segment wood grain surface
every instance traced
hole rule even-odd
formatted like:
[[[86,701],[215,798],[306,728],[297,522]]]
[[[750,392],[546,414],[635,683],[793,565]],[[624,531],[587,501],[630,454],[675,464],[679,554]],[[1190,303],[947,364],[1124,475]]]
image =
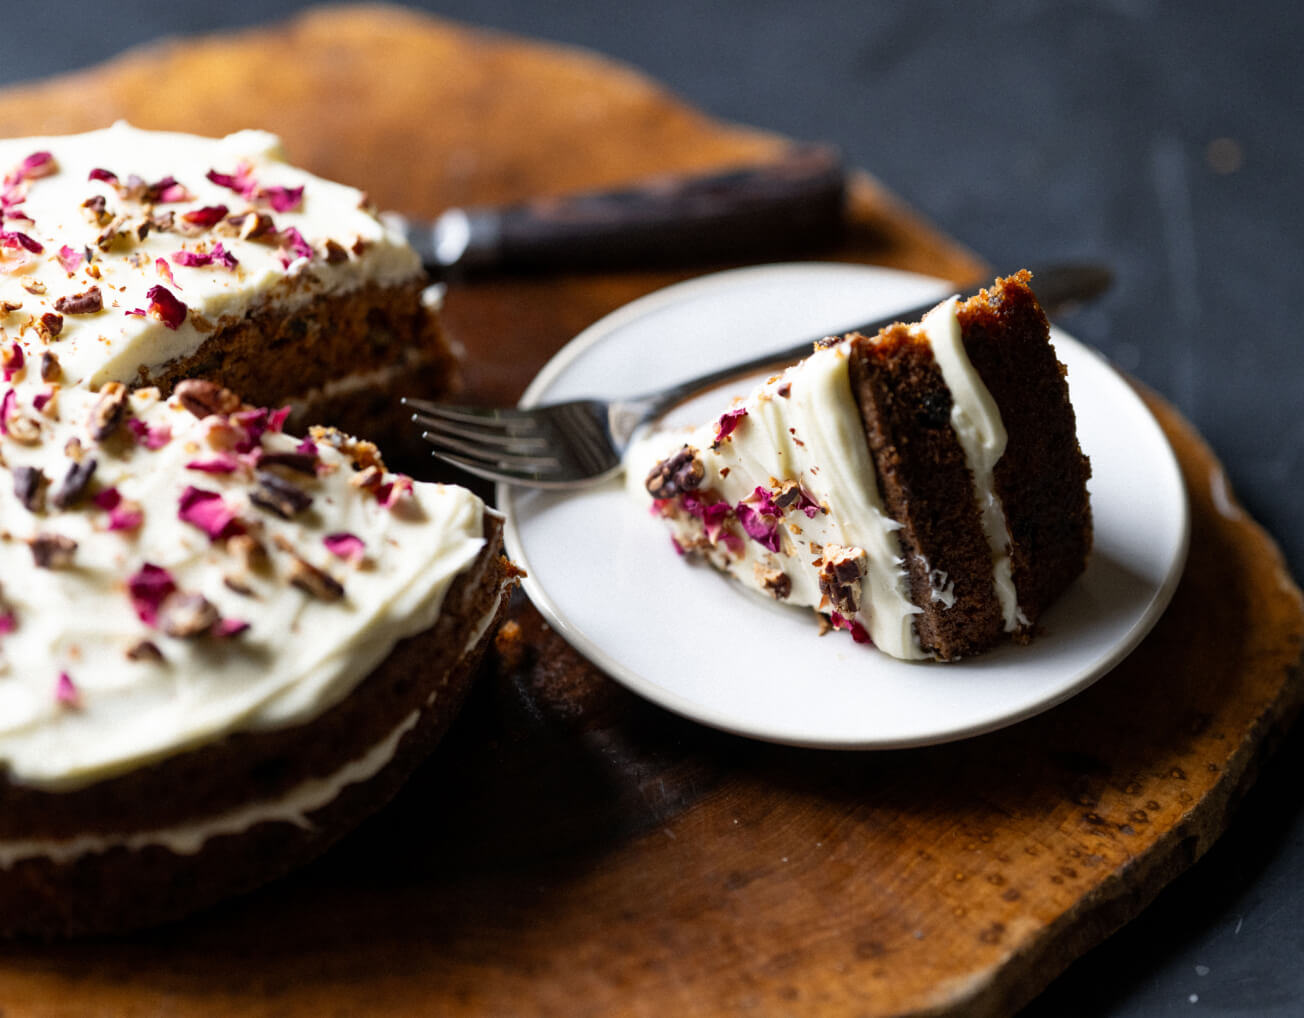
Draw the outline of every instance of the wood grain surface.
[[[1274,544],[1237,504],[1210,449],[1161,397],[1145,394],[1180,458],[1194,513],[1189,568],[1159,627],[1123,665],[1073,701],[1009,729],[948,746],[870,754],[806,751],[754,743],[695,726],[638,699],[586,664],[523,602],[516,607],[517,638],[504,640],[450,737],[395,803],[315,866],[262,892],[165,930],[110,941],[0,947],[0,1007],[5,1015],[327,1015],[1008,1014],[1131,916],[1211,844],[1299,705],[1304,608]],[[633,72],[590,54],[494,36],[388,8],[332,8],[262,32],[152,46],[93,71],[0,94],[0,133],[15,135],[85,130],[123,116],[142,126],[215,134],[253,125],[280,132],[296,162],[367,189],[381,206],[427,216],[452,203],[498,201],[625,182],[655,172],[724,167],[773,155],[785,139],[713,122]],[[585,325],[632,298],[698,271],[520,278],[450,285],[446,319],[467,353],[466,392],[476,400],[512,401],[550,354]],[[983,267],[859,175],[846,247],[821,255],[968,279]],[[692,666],[689,634],[668,651]]]

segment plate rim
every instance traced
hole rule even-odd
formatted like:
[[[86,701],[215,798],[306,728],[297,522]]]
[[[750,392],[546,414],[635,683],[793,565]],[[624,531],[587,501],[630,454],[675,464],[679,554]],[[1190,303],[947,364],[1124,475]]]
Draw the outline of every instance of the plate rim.
[[[1088,357],[1123,383],[1162,437],[1163,466],[1176,481],[1179,509],[1177,549],[1161,582],[1152,590],[1144,608],[1108,652],[1083,665],[1055,694],[999,716],[910,736],[864,739],[806,736],[739,723],[727,715],[644,677],[615,658],[573,623],[530,570],[518,527],[515,496],[521,489],[502,483],[495,485],[495,503],[505,516],[504,541],[508,553],[526,573],[521,586],[542,617],[589,663],[634,693],[682,717],[731,734],[777,744],[816,749],[870,751],[915,748],[971,738],[1017,724],[1066,702],[1108,674],[1135,650],[1165,612],[1184,574],[1190,543],[1190,495],[1176,453],[1161,423],[1133,385],[1103,354],[1052,325],[1052,342],[1072,346],[1075,356]],[[914,282],[936,282],[941,289],[952,285],[947,280],[885,266],[833,261],[772,262],[713,272],[662,287],[625,304],[593,322],[560,348],[527,386],[517,405],[523,409],[533,406],[572,363],[623,326],[667,304],[734,279],[775,274],[847,270],[848,275],[907,276]],[[963,668],[963,662],[920,662],[923,667]]]

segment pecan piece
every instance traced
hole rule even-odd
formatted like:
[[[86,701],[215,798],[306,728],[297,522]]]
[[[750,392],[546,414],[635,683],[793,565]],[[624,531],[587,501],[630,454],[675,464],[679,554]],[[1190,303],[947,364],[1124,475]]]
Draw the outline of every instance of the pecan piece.
[[[103,387],[99,398],[92,408],[89,420],[89,429],[91,437],[98,442],[103,442],[116,432],[124,418],[127,404],[127,391],[124,385],[118,382],[108,382]]]
[[[160,662],[164,660],[164,656],[156,644],[147,639],[142,639],[126,650],[126,657],[133,661],[147,661]]]
[[[674,455],[657,463],[649,473],[645,483],[648,491],[654,498],[670,498],[682,492],[693,490],[700,486],[705,474],[705,469],[696,449],[686,444]]]
[[[791,578],[781,570],[774,568],[767,568],[758,561],[754,566],[754,574],[759,586],[770,594],[777,600],[785,600],[791,595],[792,587]]]
[[[71,565],[77,546],[75,541],[65,536],[56,534],[37,534],[27,542],[32,553],[35,565],[39,568],[48,569],[61,569]]]
[[[34,323],[35,330],[44,342],[50,342],[57,338],[62,331],[63,325],[63,316],[55,312],[44,312],[39,320]]]
[[[292,564],[289,575],[290,583],[319,600],[330,602],[340,600],[345,594],[343,586],[325,571],[313,565],[298,555],[292,553]]]
[[[263,454],[258,462],[260,466],[279,466],[291,471],[309,476],[316,477],[317,456],[312,454],[295,452],[269,452]]]
[[[22,505],[30,512],[39,512],[43,505],[44,488],[47,480],[39,468],[28,466],[17,466],[12,469],[14,493]]]
[[[43,381],[50,382],[56,381],[60,377],[62,369],[58,357],[54,352],[47,350],[42,352],[40,360],[40,376]]]
[[[63,314],[72,315],[82,315],[95,313],[103,310],[103,301],[101,292],[98,286],[92,286],[87,290],[81,293],[62,297],[57,299],[54,304],[55,310]]]
[[[823,548],[823,561],[819,571],[819,588],[839,614],[849,617],[855,615],[859,610],[861,596],[862,580],[867,568],[867,554],[863,549],[829,544]]]
[[[74,505],[84,494],[97,468],[97,460],[93,457],[86,457],[71,464],[59,487],[50,494],[50,501],[56,508],[63,509]]]
[[[175,387],[174,392],[184,408],[198,418],[202,418],[212,415],[226,415],[239,410],[242,404],[240,398],[228,389],[207,380],[188,379],[181,382]]]
[[[179,638],[191,638],[205,634],[220,621],[220,614],[217,608],[200,594],[175,592],[164,599],[158,614],[158,626],[167,635]]]
[[[308,508],[312,503],[312,496],[291,482],[269,471],[260,470],[256,472],[257,487],[250,492],[250,501],[261,508],[265,509],[285,519],[290,519]]]

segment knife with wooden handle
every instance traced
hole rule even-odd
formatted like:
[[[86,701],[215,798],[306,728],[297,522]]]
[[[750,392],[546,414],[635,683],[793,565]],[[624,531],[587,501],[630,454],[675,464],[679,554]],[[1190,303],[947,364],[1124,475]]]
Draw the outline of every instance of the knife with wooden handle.
[[[645,179],[627,188],[532,200],[502,207],[453,208],[444,212],[432,225],[389,213],[384,218],[403,232],[433,274],[440,277],[488,273],[643,268],[794,256],[834,244],[844,228],[845,168],[836,148],[814,144],[794,147],[772,162],[700,176],[663,176]]]

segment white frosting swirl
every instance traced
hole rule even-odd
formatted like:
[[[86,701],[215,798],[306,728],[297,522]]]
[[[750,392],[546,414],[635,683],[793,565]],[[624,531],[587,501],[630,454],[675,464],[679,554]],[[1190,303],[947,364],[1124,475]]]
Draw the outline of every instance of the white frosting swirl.
[[[316,177],[285,162],[277,137],[249,129],[218,139],[140,130],[120,122],[109,128],[73,136],[0,140],[0,174],[5,174],[5,215],[0,234],[0,301],[21,307],[0,315],[0,342],[19,341],[33,357],[46,347],[38,324],[59,299],[100,289],[104,309],[90,314],[63,313],[58,334],[48,345],[59,355],[66,383],[98,387],[107,381],[137,382],[141,366],[154,369],[195,352],[212,330],[238,320],[269,299],[286,311],[305,305],[325,293],[347,292],[372,281],[387,285],[420,277],[419,257],[367,207],[361,191]],[[185,214],[221,206],[233,217],[251,211],[270,217],[273,232],[242,240],[238,226],[186,223]],[[175,330],[149,313],[149,289],[163,286],[188,309],[185,319]],[[237,260],[236,266],[178,264],[175,254],[210,255],[218,242]],[[160,196],[171,200],[148,202],[136,192],[171,176],[183,189]],[[240,191],[209,179],[209,174],[235,176],[245,167]],[[142,223],[172,214],[170,228],[153,225],[140,240]],[[105,202],[100,220],[84,204],[99,197]],[[275,189],[304,189],[297,203]],[[117,182],[89,177],[100,169],[115,175]],[[107,230],[118,235],[106,244],[96,243]],[[53,156],[24,167],[39,152]],[[306,249],[292,241],[290,231],[298,231]],[[141,179],[134,191],[127,184],[132,175]]]
[[[32,403],[46,388],[20,381],[9,402],[8,435],[0,436],[0,463],[6,467],[0,491],[0,622],[0,691],[0,761],[14,781],[49,790],[79,787],[196,746],[232,731],[270,729],[311,719],[348,694],[402,639],[432,626],[452,580],[477,558],[483,546],[483,503],[461,487],[419,483],[391,509],[371,490],[360,489],[349,455],[317,441],[317,475],[282,474],[311,498],[311,505],[288,520],[250,503],[256,485],[248,455],[233,473],[205,473],[187,466],[216,458],[223,429],[144,389],[129,396],[129,414],[160,438],[166,430],[171,439],[155,451],[133,438],[125,424],[103,444],[90,440],[87,423],[99,396],[84,390],[63,390],[40,411]],[[163,568],[181,592],[203,595],[224,619],[248,622],[248,630],[235,636],[169,636],[139,617],[126,583],[146,563]],[[266,567],[243,569],[229,542],[215,539],[177,512],[187,486],[217,493],[267,551]],[[71,461],[64,448],[74,437],[97,462],[92,483],[77,504],[57,509],[52,496]],[[339,600],[316,597],[289,582],[300,559],[327,573],[344,587]],[[40,533],[77,542],[70,562],[62,568],[38,568],[29,541]],[[141,508],[139,526],[109,531],[110,515],[94,498],[108,488]],[[18,496],[16,470],[38,467],[51,482],[36,512]],[[297,440],[270,431],[261,438],[262,455],[296,451]],[[345,533],[359,539],[364,556],[358,563],[335,554],[357,546],[323,539]],[[126,652],[144,639],[154,643],[163,660],[130,660]],[[20,417],[39,424],[39,441],[32,443],[15,422]],[[73,683],[58,696],[61,672]]]

